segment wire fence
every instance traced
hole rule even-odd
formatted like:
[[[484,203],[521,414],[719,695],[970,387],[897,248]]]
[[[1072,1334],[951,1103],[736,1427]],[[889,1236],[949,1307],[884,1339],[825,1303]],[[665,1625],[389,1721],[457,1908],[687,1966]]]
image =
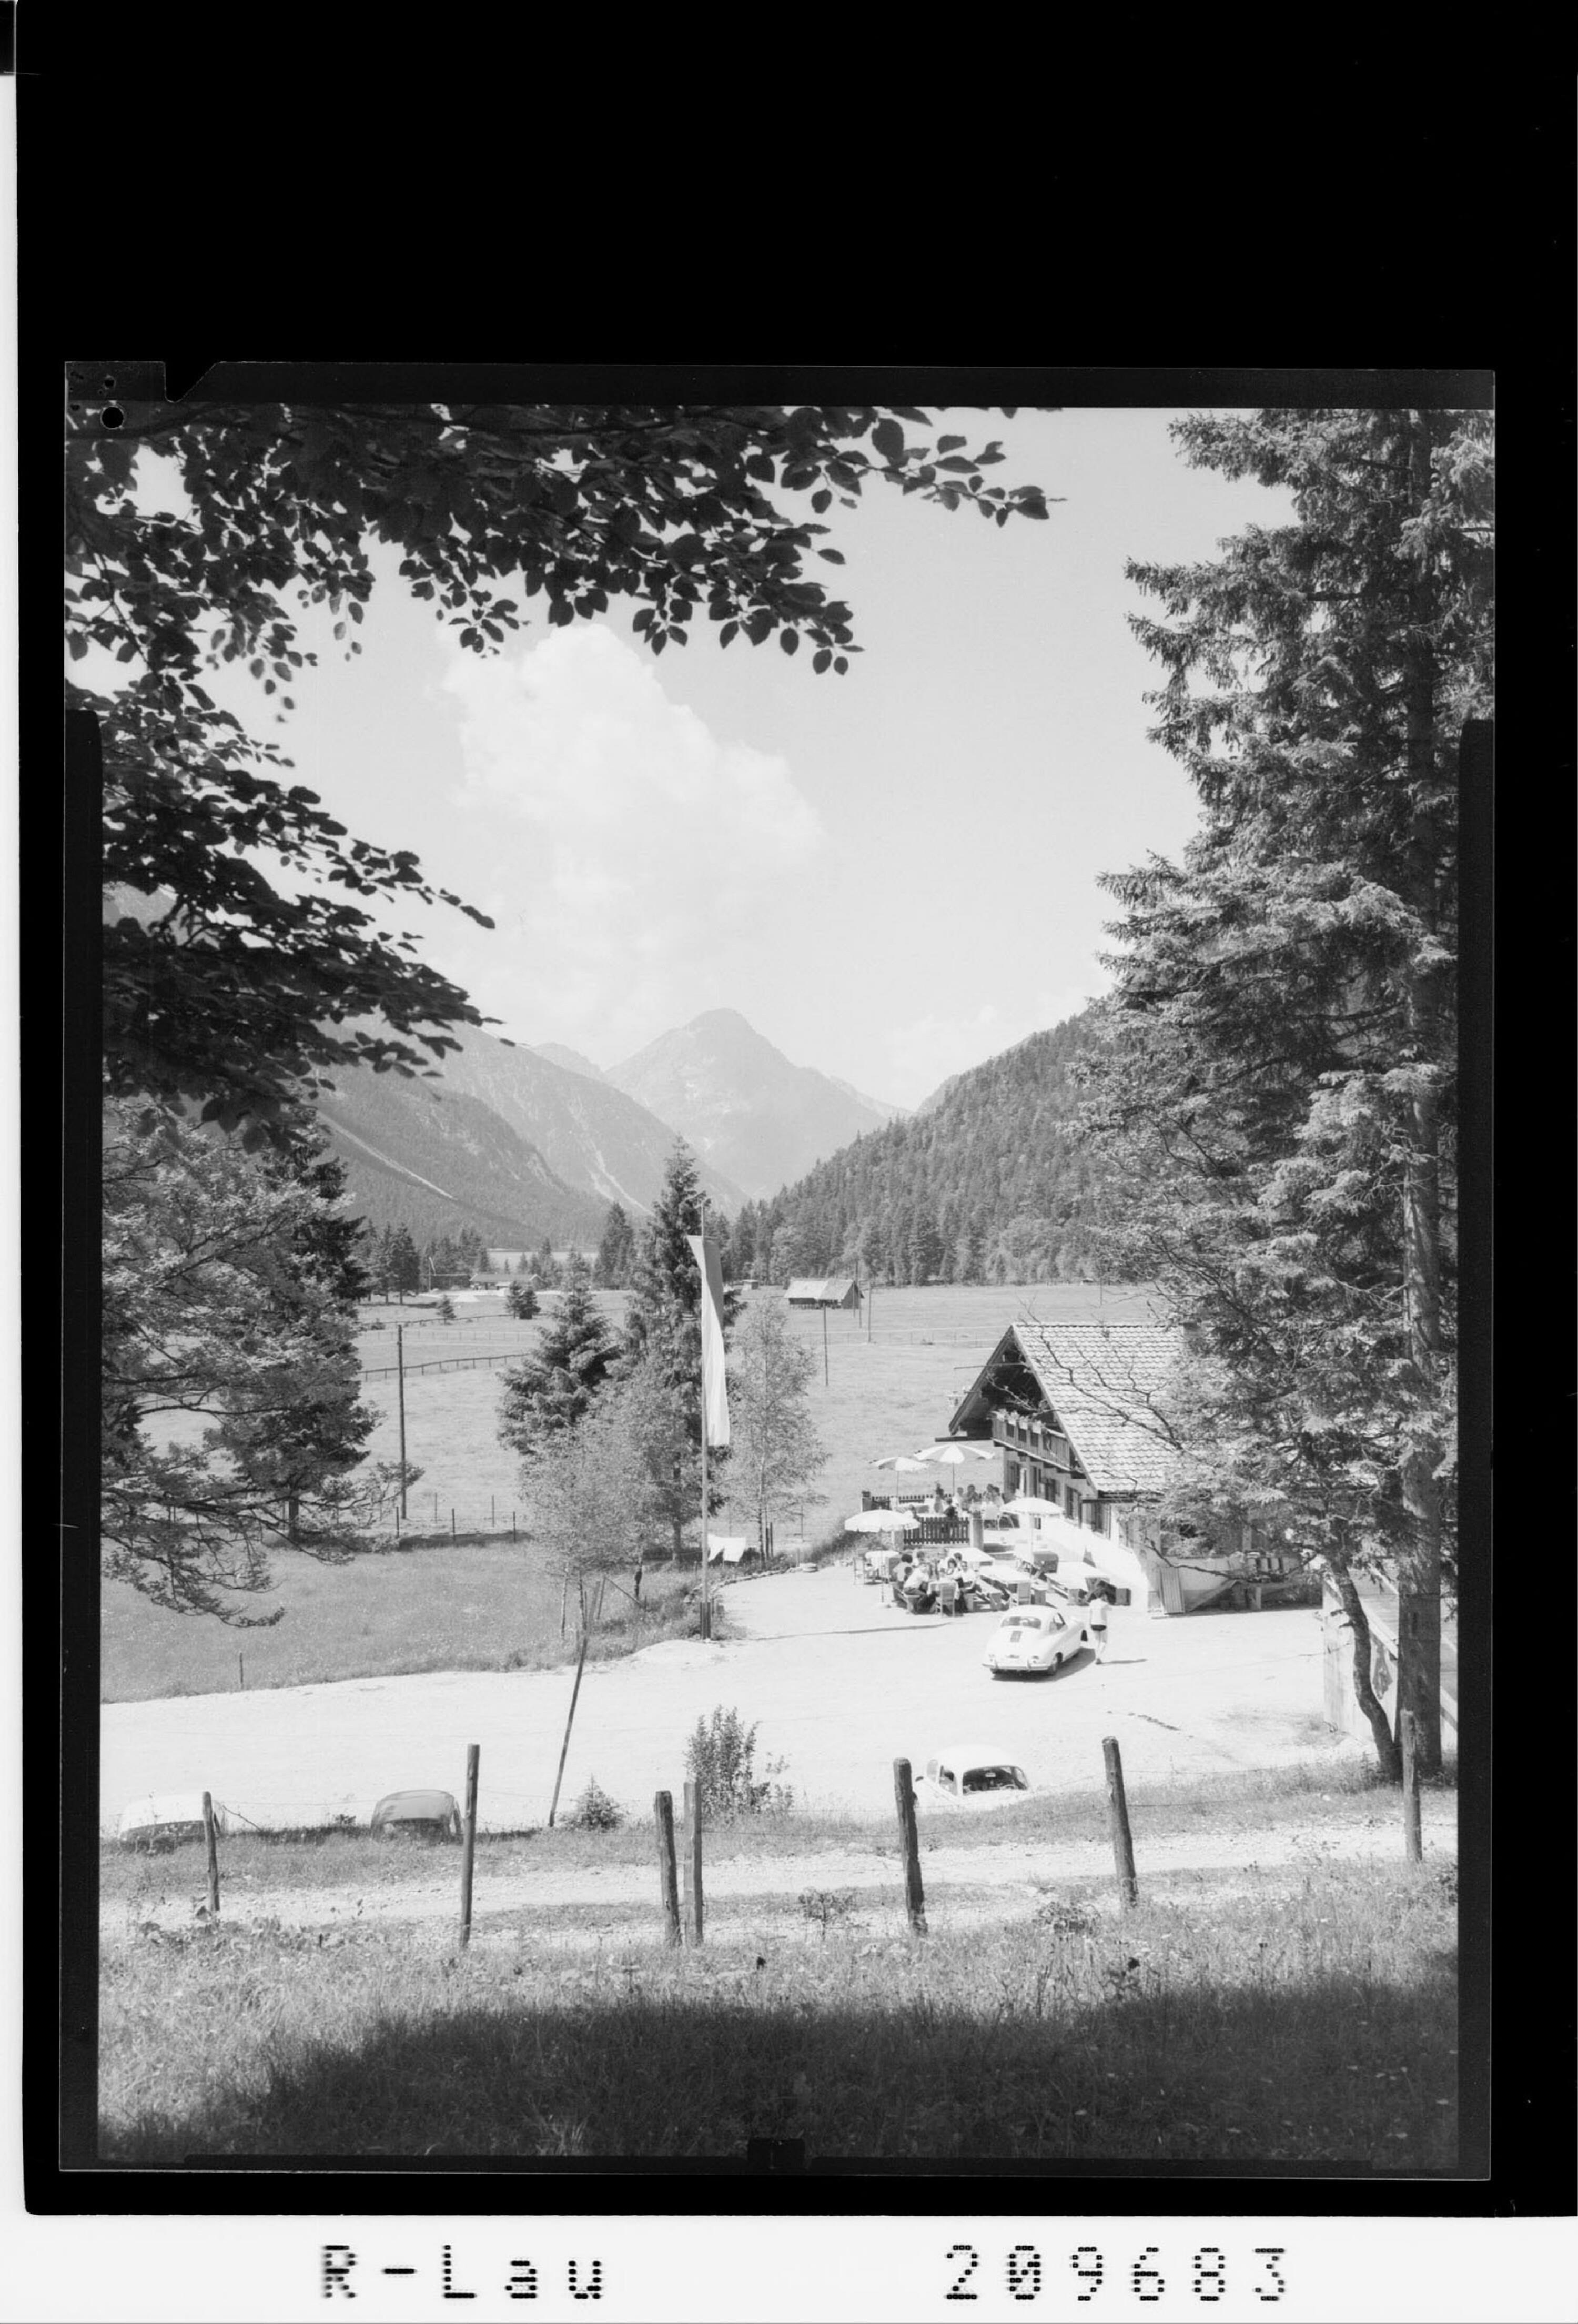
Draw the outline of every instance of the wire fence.
[[[359,1377],[365,1380],[396,1377],[402,1372],[407,1378],[420,1373],[467,1370],[516,1360],[526,1351],[518,1348],[443,1358],[422,1358],[375,1367],[363,1367]]]

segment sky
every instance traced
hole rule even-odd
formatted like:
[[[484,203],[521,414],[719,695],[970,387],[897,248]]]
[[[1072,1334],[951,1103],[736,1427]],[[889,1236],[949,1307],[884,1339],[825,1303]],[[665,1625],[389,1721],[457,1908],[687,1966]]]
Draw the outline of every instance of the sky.
[[[658,659],[632,632],[632,600],[595,622],[551,630],[540,613],[494,658],[466,653],[398,577],[396,552],[380,550],[360,656],[347,662],[317,615],[301,621],[321,664],[297,682],[285,727],[239,667],[205,681],[217,697],[290,752],[297,774],[357,836],[418,852],[426,873],[495,919],[490,934],[444,905],[401,912],[428,956],[514,1040],[565,1043],[608,1067],[706,1009],[734,1008],[784,1053],[891,1103],[914,1106],[946,1077],[1069,1017],[1104,987],[1102,873],[1181,849],[1195,824],[1195,803],[1183,770],[1147,739],[1145,693],[1160,680],[1126,620],[1145,606],[1124,562],[1209,558],[1222,536],[1287,517],[1283,496],[1186,467],[1168,437],[1166,410],[1075,410],[1001,415],[955,410],[938,425],[1005,447],[995,482],[1040,484],[1052,501],[1048,520],[995,524],[871,484],[855,512],[831,511],[827,541],[846,558],[823,577],[852,606],[859,652],[842,678],[768,642],[719,649],[710,622]]]

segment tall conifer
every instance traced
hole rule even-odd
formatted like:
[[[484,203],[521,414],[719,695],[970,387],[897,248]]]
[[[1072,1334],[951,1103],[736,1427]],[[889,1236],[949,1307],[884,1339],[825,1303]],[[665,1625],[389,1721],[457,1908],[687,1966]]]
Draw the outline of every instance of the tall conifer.
[[[1175,430],[1189,462],[1290,491],[1297,521],[1243,532],[1212,564],[1129,569],[1165,616],[1133,624],[1166,671],[1154,736],[1186,767],[1203,802],[1202,829],[1177,866],[1154,860],[1106,883],[1124,908],[1091,1122],[1104,1168],[1122,1171],[1112,1248],[1128,1268],[1159,1281],[1193,1342],[1189,1427],[1219,1499],[1260,1514],[1333,1574],[1362,1649],[1365,1620],[1352,1576],[1388,1572],[1400,1589],[1401,1704],[1416,1713],[1425,1769],[1439,1765],[1439,1615],[1453,1569],[1456,856],[1458,746],[1464,722],[1491,712],[1490,421],[1481,411],[1306,411],[1190,420]],[[1370,1690],[1360,1652],[1355,1674],[1384,1765],[1396,1767],[1396,1742]]]

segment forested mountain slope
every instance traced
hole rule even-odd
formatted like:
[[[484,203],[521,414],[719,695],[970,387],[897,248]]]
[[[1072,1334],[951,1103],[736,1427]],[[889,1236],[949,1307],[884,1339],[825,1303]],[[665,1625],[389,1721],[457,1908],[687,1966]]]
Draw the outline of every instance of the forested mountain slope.
[[[1090,1034],[1087,1011],[948,1081],[920,1112],[859,1138],[767,1202],[746,1206],[735,1222],[731,1253],[735,1273],[775,1280],[859,1265],[863,1280],[1038,1281],[1081,1276],[1095,1270],[1085,1227],[1094,1197],[1090,1160],[1068,1135],[1078,1100],[1068,1069]]]

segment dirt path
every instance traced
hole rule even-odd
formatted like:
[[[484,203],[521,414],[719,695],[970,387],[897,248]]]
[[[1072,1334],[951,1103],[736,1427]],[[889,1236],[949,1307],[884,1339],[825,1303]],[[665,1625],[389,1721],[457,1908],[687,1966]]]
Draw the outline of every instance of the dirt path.
[[[1108,1662],[1099,1668],[1088,1654],[1051,1681],[994,1683],[980,1664],[992,1618],[915,1618],[840,1567],[743,1582],[726,1592],[727,1643],[674,1642],[586,1673],[564,1778],[564,1801],[573,1801],[591,1775],[631,1812],[646,1813],[656,1789],[681,1790],[686,1736],[715,1705],[734,1706],[758,1729],[758,1764],[780,1757],[798,1804],[873,1812],[891,1801],[891,1760],[977,1740],[1012,1753],[1038,1789],[1100,1783],[1103,1736],[1118,1737],[1130,1782],[1243,1768],[1352,1761],[1363,1748],[1328,1730],[1321,1716],[1321,1653],[1318,1618],[1303,1609],[1166,1620],[1122,1609],[1113,1617]],[[326,1821],[337,1812],[365,1820],[382,1792],[437,1784],[461,1794],[468,1743],[481,1745],[480,1821],[484,1829],[519,1829],[545,1822],[571,1692],[570,1672],[444,1674],[104,1706],[102,1713],[101,1821],[113,1831],[123,1805],[140,1795],[211,1790],[217,1801],[264,1828]]]
[[[781,1941],[784,1921],[807,1928],[798,1898],[810,1889],[841,1895],[863,1923],[896,1932],[903,1925],[901,1884],[894,1852],[873,1848],[707,1861],[707,1925],[718,1939],[771,1928]],[[963,1849],[927,1843],[921,1858],[928,1911],[949,1926],[1035,1908],[1057,1884],[1097,1884],[1081,1902],[1115,1909],[1111,1849],[1103,1843],[1083,1841],[1058,1847],[1014,1843]],[[540,1916],[569,1907],[616,1916],[605,1923],[556,1928],[553,1940],[578,1951],[617,1934],[636,1942],[659,1941],[656,1872],[628,1865],[490,1877],[484,1865],[478,1869],[474,1905],[480,1933],[510,1941],[539,1940]],[[267,1921],[308,1930],[403,1924],[444,1941],[452,1935],[457,1910],[455,1858],[441,1876],[409,1877],[397,1886],[301,1889],[230,1883],[222,1900],[226,1924],[245,1926]],[[1204,1832],[1135,1837],[1144,1879],[1235,1868],[1244,1874],[1297,1864],[1316,1870],[1323,1862],[1396,1861],[1402,1847],[1395,1816],[1378,1814],[1363,1824],[1310,1836],[1267,1829],[1218,1840]],[[173,1891],[105,1906],[100,1931],[110,1942],[151,1922],[167,1929],[191,1925],[197,1898]],[[1429,1834],[1428,1856],[1445,1864],[1456,1856],[1453,1835],[1444,1828]],[[517,1928],[499,1928],[498,1915],[522,1915]]]

